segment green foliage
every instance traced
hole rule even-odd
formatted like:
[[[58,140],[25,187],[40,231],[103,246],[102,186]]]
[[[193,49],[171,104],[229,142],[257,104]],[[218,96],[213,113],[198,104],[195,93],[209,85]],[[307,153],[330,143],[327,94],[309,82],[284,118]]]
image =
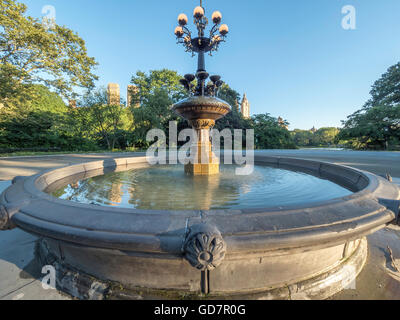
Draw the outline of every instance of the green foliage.
[[[94,139],[99,139],[101,143],[105,143],[108,149],[113,150],[118,143],[120,148],[124,148],[127,146],[126,137],[126,133],[131,126],[131,115],[128,108],[121,104],[117,105],[108,105],[107,100],[107,93],[104,88],[96,91],[91,91],[87,93],[79,103],[80,107],[76,111],[79,121],[90,131],[86,131],[86,135],[90,136]]]
[[[280,124],[277,118],[273,118],[268,113],[256,115],[252,117],[252,126],[255,131],[255,144],[258,149],[295,149],[296,147],[293,142],[291,138],[290,133],[287,129]]]
[[[237,110],[239,108],[235,107],[238,106],[238,101],[240,101],[240,94],[236,91],[231,88],[230,88],[228,84],[224,83],[218,92],[218,98],[219,98],[227,102],[231,105],[233,109]]]
[[[152,70],[147,74],[139,70],[133,78],[132,76],[131,83],[138,87],[138,91],[137,94],[132,96],[132,103],[135,104],[135,102],[140,102],[140,104],[145,106],[151,102],[146,101],[160,92],[165,92],[168,97],[172,103],[175,103],[187,96],[187,94],[183,87],[179,81],[182,77],[175,71],[170,70],[166,69],[160,70]]]
[[[11,117],[7,119],[3,118],[1,123],[2,131],[0,137],[0,144],[4,147],[13,147],[22,148],[26,146],[35,147],[48,147],[53,146],[56,139],[55,131],[51,129],[56,122],[57,124],[58,117],[54,114],[41,111],[33,111],[27,113],[21,114],[17,117]]]
[[[400,145],[400,104],[395,106],[377,106],[357,111],[357,112],[349,116],[347,121],[344,123],[344,127],[338,136],[338,140],[345,141],[351,147],[355,149],[388,149],[392,146]]]
[[[133,95],[132,100],[133,100],[131,110],[134,121],[133,129],[130,140],[134,141],[134,146],[138,148],[148,148],[150,143],[146,141],[146,136],[149,130],[156,128],[163,130],[168,138],[169,132],[169,121],[178,121],[178,131],[188,127],[188,123],[179,117],[171,110],[171,106],[175,103],[189,96],[179,81],[183,77],[176,72],[166,69],[160,70],[151,70],[148,74],[139,71],[132,78],[132,83],[138,87],[137,95]],[[134,108],[135,102],[140,102],[140,108]]]
[[[33,85],[33,99],[24,103],[24,105],[20,105],[19,108],[26,108],[38,111],[48,112],[58,114],[63,114],[68,112],[68,108],[62,99],[59,95],[51,91],[46,87],[42,85]]]
[[[0,103],[9,107],[13,106],[22,100],[32,100],[32,83],[42,83],[66,97],[72,96],[73,87],[93,88],[96,77],[91,71],[97,64],[93,58],[88,56],[84,40],[71,30],[65,27],[54,24],[53,28],[48,28],[37,19],[25,15],[27,10],[27,6],[14,0],[0,0],[0,19],[1,23],[0,34]]]
[[[250,129],[252,125],[250,119],[244,119],[238,108],[238,102],[240,99],[240,94],[234,90],[224,83],[220,89],[217,97],[227,102],[232,107],[232,111],[225,117],[221,119],[216,122],[216,129],[221,130],[227,128],[232,129]]]
[[[291,132],[291,134],[292,138],[295,145],[298,146],[304,147],[313,146],[313,141],[314,133],[310,130],[306,130],[296,129]]]
[[[297,146],[306,147],[326,147],[331,146],[336,144],[336,138],[340,130],[334,127],[324,127],[314,132],[310,130],[304,130],[296,129],[291,132],[291,136],[294,142]]]
[[[366,103],[365,108],[384,105],[389,106],[394,106],[400,104],[400,62],[395,65],[391,66],[381,77],[381,78],[374,83],[370,92],[372,98]]]
[[[57,93],[52,92],[46,87],[42,85],[30,85],[31,91],[31,98],[20,104],[11,113],[9,108],[0,108],[0,149],[16,149],[45,148],[69,151],[83,150],[92,151],[108,148],[108,150],[134,148],[145,149],[151,144],[145,140],[149,130],[156,128],[162,129],[168,138],[170,121],[178,121],[178,131],[188,127],[187,122],[179,117],[171,111],[171,105],[185,97],[186,93],[179,83],[180,75],[173,71],[168,70],[152,71],[148,74],[138,72],[132,81],[139,89],[139,94],[132,98],[140,99],[140,107],[135,109],[135,102],[129,107],[125,107],[122,103],[117,105],[108,105],[106,89],[89,90],[77,103],[77,108],[67,107]],[[221,89],[219,97],[233,105],[232,112],[217,122],[217,129],[255,129],[257,148],[293,148],[288,130],[276,119],[271,117],[267,114],[255,116],[251,119],[244,119],[235,106],[236,101],[240,98],[239,94],[225,84]]]
[[[168,92],[165,88],[155,88],[152,94],[147,95],[146,99],[144,99],[140,108],[132,108],[133,119],[135,119],[134,124],[134,129],[132,133],[132,139],[136,142],[135,146],[143,148],[146,148],[151,144],[146,141],[146,136],[149,130],[157,128],[167,132],[169,125],[169,121],[179,121],[178,117],[170,110],[170,106],[174,103],[173,102]]]
[[[32,93],[35,98],[34,100],[29,100],[18,109],[18,112],[10,112],[5,108],[0,109],[0,149],[52,149],[73,151],[74,150],[94,150],[98,148],[87,139],[76,135],[75,126],[72,120],[69,116],[69,110],[62,100],[57,94],[50,91],[45,86],[35,85],[32,88]]]
[[[338,128],[334,127],[324,127],[319,129],[315,132],[314,137],[313,144],[319,146],[330,146],[335,144],[336,138],[340,131]]]
[[[343,122],[343,128],[337,138],[337,140],[355,149],[390,149],[399,148],[400,142],[400,62],[397,65],[391,66],[381,78],[375,82],[370,93],[371,97],[364,106],[363,108],[348,116],[347,120]]]

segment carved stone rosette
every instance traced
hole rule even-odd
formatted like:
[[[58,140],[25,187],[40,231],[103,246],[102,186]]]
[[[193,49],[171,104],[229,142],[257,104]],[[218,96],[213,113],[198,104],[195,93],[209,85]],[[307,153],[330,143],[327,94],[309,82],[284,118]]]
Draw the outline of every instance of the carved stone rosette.
[[[11,229],[12,226],[10,222],[9,215],[5,207],[1,205],[0,206],[0,230],[7,230]]]
[[[185,241],[183,248],[185,259],[195,268],[202,271],[209,271],[213,270],[219,266],[225,258],[226,250],[226,244],[217,228],[207,224],[200,224],[191,227],[191,231]]]

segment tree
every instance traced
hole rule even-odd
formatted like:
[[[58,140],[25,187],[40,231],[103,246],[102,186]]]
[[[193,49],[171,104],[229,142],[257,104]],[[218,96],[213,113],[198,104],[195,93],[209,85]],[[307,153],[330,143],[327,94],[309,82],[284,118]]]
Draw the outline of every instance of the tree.
[[[384,105],[389,106],[394,106],[400,103],[400,62],[395,65],[391,66],[381,77],[381,78],[374,83],[370,92],[371,97],[365,105],[364,107],[367,108],[375,106],[380,106]]]
[[[352,147],[356,149],[388,149],[392,145],[396,145],[400,144],[400,105],[394,106],[377,106],[371,107],[365,110],[360,110],[349,116],[338,136],[337,140],[345,141]]]
[[[32,85],[32,93],[35,98],[34,100],[28,100],[18,108],[18,112],[14,113],[6,112],[5,108],[0,110],[0,148],[10,150],[21,150],[23,149],[40,150],[54,149],[71,151],[78,150],[97,150],[96,146],[88,137],[79,134],[81,128],[89,126],[82,125],[74,116],[79,110],[73,110],[67,107],[59,95],[51,91],[46,87],[42,85]]]
[[[294,145],[288,130],[280,125],[277,118],[273,118],[267,113],[263,114],[256,115],[252,117],[252,125],[255,131],[255,144],[258,149],[293,149],[297,147]]]
[[[173,100],[169,97],[168,91],[164,88],[158,88],[153,91],[153,94],[149,94],[143,102],[140,108],[131,108],[134,120],[134,129],[132,133],[132,138],[135,142],[136,147],[147,148],[150,144],[146,139],[147,133],[152,129],[157,128],[163,130],[168,137],[169,127],[169,122],[172,121],[187,122],[181,119],[171,111],[169,107],[173,104]]]
[[[325,127],[318,129],[313,135],[313,137],[311,143],[314,146],[330,146],[334,144],[335,144],[335,139],[339,132],[339,129],[334,127]]]
[[[20,100],[30,98],[33,90],[32,84],[41,83],[52,88],[65,97],[70,97],[74,87],[93,88],[97,77],[91,72],[97,64],[94,58],[88,56],[84,40],[76,33],[66,27],[55,24],[50,28],[33,17],[26,16],[27,6],[14,0],[0,0],[0,20],[1,24],[0,33],[0,104],[10,107]]]
[[[220,89],[218,93],[218,98],[219,98],[225,101],[232,107],[232,111],[225,117],[221,119],[216,122],[216,129],[221,130],[226,128],[235,129],[247,129],[251,128],[251,123],[249,119],[244,119],[242,115],[237,107],[240,99],[240,94],[236,91],[231,88],[225,82]]]
[[[56,133],[52,128],[55,123],[57,123],[58,118],[56,114],[49,113],[41,111],[29,111],[31,112],[21,114],[17,117],[7,117],[6,119],[2,119],[0,137],[0,144],[3,148],[10,149],[21,148],[19,149],[34,148],[46,148],[55,147],[57,138]]]
[[[56,93],[49,90],[46,86],[42,85],[33,85],[34,90],[33,95],[33,99],[25,102],[21,107],[22,108],[38,111],[38,110],[46,112],[61,114],[65,114],[70,109],[66,105],[61,97]]]
[[[149,130],[156,128],[163,130],[168,138],[169,128],[169,121],[178,121],[178,131],[188,127],[188,122],[179,117],[171,110],[171,106],[189,95],[179,81],[182,77],[175,71],[164,69],[160,70],[152,70],[147,74],[143,72],[139,71],[133,76],[131,81],[138,89],[137,93],[132,95],[132,103],[133,107],[130,108],[134,119],[134,125],[132,133],[132,139],[135,143],[135,147],[146,148],[151,144],[146,141],[146,136]],[[140,102],[140,108],[134,107],[137,102]]]
[[[296,129],[291,132],[291,136],[295,145],[298,146],[305,147],[312,146],[314,141],[313,142],[314,135],[312,131],[308,130],[307,130]]]
[[[221,87],[218,92],[218,98],[219,98],[225,101],[229,104],[230,104],[233,109],[236,109],[236,103],[237,105],[239,100],[240,102],[240,94],[229,86],[228,84],[224,83]]]
[[[108,149],[111,150],[115,148],[117,142],[125,133],[125,131],[129,129],[131,125],[130,112],[122,103],[118,105],[108,105],[107,93],[105,89],[102,88],[95,91],[88,92],[79,103],[79,113],[81,113],[80,119],[82,119],[82,114],[88,120],[87,123],[94,135],[100,137],[105,142]]]
[[[343,128],[337,138],[338,141],[344,142],[353,148],[360,149],[388,149],[392,146],[400,144],[400,63],[390,67],[382,77],[374,83],[370,92],[371,97],[363,107],[363,108],[348,116],[347,120],[343,121]]]
[[[175,103],[184,98],[188,95],[183,86],[179,82],[182,77],[175,71],[165,69],[159,70],[152,70],[147,74],[141,71],[137,71],[135,76],[132,76],[131,83],[135,85],[138,89],[137,93],[132,96],[133,105],[135,105],[135,102],[140,102],[141,105],[146,105],[149,98],[154,96],[158,92],[162,91],[166,93],[169,99],[174,103]]]

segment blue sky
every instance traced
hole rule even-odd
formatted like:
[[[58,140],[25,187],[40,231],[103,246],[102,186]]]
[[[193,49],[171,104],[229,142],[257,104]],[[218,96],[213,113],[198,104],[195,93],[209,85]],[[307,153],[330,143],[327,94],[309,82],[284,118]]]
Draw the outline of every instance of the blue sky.
[[[276,117],[281,116],[291,123],[291,129],[341,125],[340,121],[362,106],[368,98],[371,85],[392,65],[400,61],[400,0],[253,0],[249,1],[227,0],[203,0],[207,15],[211,17],[213,10],[222,11],[223,21],[231,27],[228,40],[213,57],[205,58],[208,72],[222,75],[223,79],[241,94],[246,93],[251,105],[251,113],[269,113]],[[123,98],[132,75],[138,70],[146,71],[154,69],[169,68],[182,74],[195,72],[196,60],[177,45],[173,33],[179,13],[184,12],[190,17],[195,6],[200,2],[195,0],[176,0],[172,1],[152,0],[141,1],[135,0],[23,0],[29,7],[29,15],[41,17],[43,5],[53,5],[56,10],[56,20],[58,24],[65,25],[76,31],[85,39],[90,55],[94,56],[100,64],[96,72],[100,77],[98,86],[106,86],[108,82],[120,83]],[[344,5],[353,5],[356,10],[356,30],[344,30],[341,23],[344,16],[341,11]]]

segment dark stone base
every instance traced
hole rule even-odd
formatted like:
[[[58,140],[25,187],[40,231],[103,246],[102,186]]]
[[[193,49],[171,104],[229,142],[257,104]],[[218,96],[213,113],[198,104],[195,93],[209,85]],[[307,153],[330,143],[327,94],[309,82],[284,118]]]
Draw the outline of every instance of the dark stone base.
[[[317,300],[326,299],[339,292],[351,284],[356,278],[361,271],[366,261],[368,253],[367,239],[363,238],[358,247],[351,256],[335,267],[317,276],[288,285],[286,287],[276,288],[267,291],[250,293],[241,293],[233,295],[204,295],[199,293],[173,290],[158,290],[142,288],[126,288],[121,284],[110,281],[99,280],[85,273],[63,263],[51,253],[47,245],[46,240],[42,239],[38,240],[35,251],[36,257],[42,265],[51,265],[55,267],[56,271],[56,283],[57,289],[75,298],[85,300],[223,300],[227,299],[232,300],[308,300],[313,299]]]

